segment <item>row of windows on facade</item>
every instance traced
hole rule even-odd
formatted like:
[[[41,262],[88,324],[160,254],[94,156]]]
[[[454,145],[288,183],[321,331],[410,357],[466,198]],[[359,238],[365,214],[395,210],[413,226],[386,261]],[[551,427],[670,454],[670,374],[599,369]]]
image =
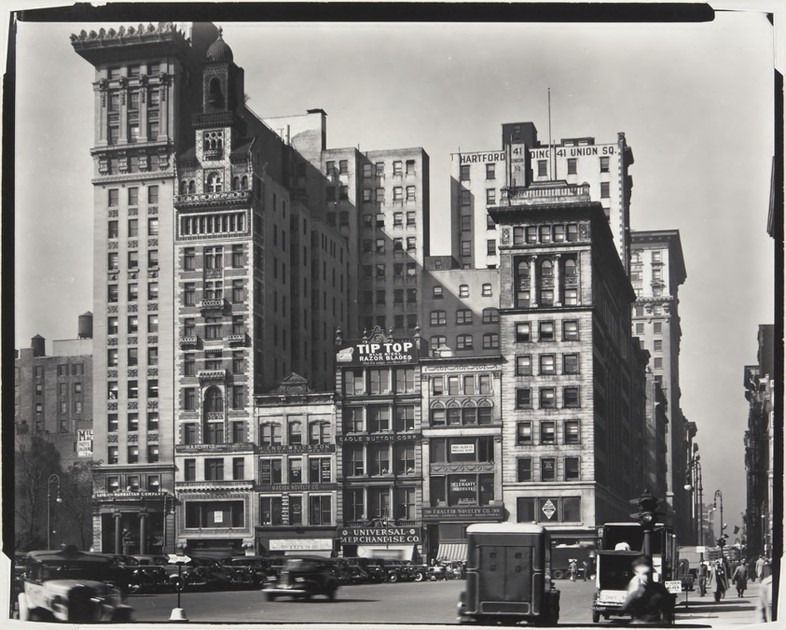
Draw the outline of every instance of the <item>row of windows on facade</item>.
[[[225,410],[224,397],[223,391],[217,387],[209,387],[204,393],[202,401],[202,411],[207,414],[216,413],[222,414]],[[231,398],[230,403],[231,409],[240,409],[244,408],[246,400],[245,391],[245,386],[241,385],[233,385],[227,388]],[[182,409],[188,411],[193,411],[197,409],[198,391],[198,387],[186,387],[182,389]]]
[[[416,173],[416,161],[414,160],[394,160],[392,163],[392,172],[393,176],[414,176]],[[361,166],[362,177],[366,179],[374,177],[385,177],[385,162],[376,162],[374,163],[363,163]],[[329,178],[338,175],[348,175],[349,171],[349,160],[338,160],[338,168],[335,161],[326,161],[326,174]]]
[[[538,336],[536,340],[533,333],[533,322],[515,322],[515,342],[519,343],[538,342],[553,342],[557,341],[557,333],[556,335],[557,323],[555,320],[541,320],[537,322],[537,330]],[[578,320],[562,320],[562,341],[575,341],[579,340],[579,324]]]
[[[527,244],[542,244],[568,242],[577,242],[579,238],[578,224],[574,223],[566,224],[531,225],[527,226],[514,226],[512,232],[512,241],[514,246],[519,246]]]
[[[133,335],[139,332],[139,315],[129,315],[126,319],[126,334]],[[119,317],[110,315],[107,319],[107,335],[119,335]],[[146,330],[147,333],[156,333],[159,329],[159,319],[157,314],[149,314],[146,318],[147,323]]]
[[[160,74],[161,68],[161,63],[156,61],[149,61],[144,64],[130,64],[124,67],[116,66],[107,68],[108,80],[116,80],[124,76],[128,78],[139,78],[143,72],[150,76],[156,76]]]
[[[534,523],[545,524],[558,522],[565,523],[577,523],[582,522],[581,513],[581,497],[516,497],[516,521],[522,523]]]
[[[462,189],[459,194],[459,202],[462,207],[466,208],[472,205],[472,192],[466,189]],[[493,188],[487,188],[485,191],[485,201],[486,205],[495,205],[497,202],[497,189]],[[507,200],[507,190],[504,189],[500,191],[500,201],[504,201]]]
[[[105,479],[105,485],[106,491],[110,493],[120,491],[122,489],[133,492],[138,492],[143,488],[149,492],[159,492],[161,488],[161,475],[149,473],[145,474],[107,475]]]
[[[642,265],[644,261],[643,256],[644,252],[640,250],[636,250],[631,253],[631,265]],[[656,264],[663,263],[663,250],[650,250],[650,258],[651,262]]]
[[[474,349],[474,339],[473,335],[464,334],[455,336],[455,345],[451,347],[456,350],[470,350]],[[494,350],[500,348],[499,333],[494,332],[492,333],[484,333],[482,336],[482,348],[485,350]],[[435,350],[449,345],[447,336],[441,335],[434,335],[430,337],[430,349]]]
[[[455,312],[455,325],[472,325],[474,313],[471,309],[457,309]],[[447,312],[444,310],[431,310],[429,320],[432,327],[446,326],[447,318]],[[481,322],[484,324],[495,324],[499,323],[499,311],[495,308],[491,307],[483,309]]]
[[[404,315],[397,314],[393,316],[393,330],[396,335],[412,334],[419,323],[419,317],[417,313],[411,313]],[[388,330],[388,318],[384,315],[363,315],[361,321],[363,330],[372,330],[373,328],[378,327],[383,330]],[[343,304],[342,306],[342,319],[343,317]]]
[[[379,289],[375,291],[369,290],[364,290],[361,294],[361,304],[372,304],[383,305],[387,303],[387,289]],[[417,303],[417,288],[406,289],[406,293],[404,289],[393,289],[393,303],[397,304],[401,304],[405,303],[404,299],[406,295],[406,303],[415,304]]]
[[[128,207],[135,207],[139,205],[139,187],[128,187],[126,191]],[[147,204],[155,206],[159,203],[159,187],[156,185],[149,185],[147,188]],[[119,207],[120,189],[109,188],[107,192],[107,199],[108,207]]]
[[[610,173],[610,156],[599,156],[598,161],[599,173]],[[566,163],[567,175],[578,175],[578,158],[567,158]],[[537,160],[537,176],[540,177],[548,176],[548,160]]]
[[[127,269],[130,271],[139,270],[139,251],[133,250],[127,252]],[[159,266],[159,254],[158,250],[147,250],[147,269],[157,269]],[[108,252],[108,270],[113,271],[119,270],[119,252]]]
[[[139,349],[135,347],[131,347],[126,349],[126,366],[131,367],[139,365]],[[111,348],[107,350],[107,367],[111,368],[119,366],[119,350],[115,348]],[[149,346],[146,353],[148,366],[158,366],[158,347],[154,346]]]
[[[553,375],[557,374],[557,355],[553,354],[540,354],[538,357],[538,374],[543,375]],[[579,374],[580,368],[579,353],[562,354],[562,368],[561,373],[567,375]],[[529,376],[533,375],[533,359],[532,355],[519,355],[515,357],[515,374],[518,376]]]
[[[407,211],[406,213],[402,212],[393,212],[393,228],[403,228],[405,217],[407,227],[417,227],[417,215],[416,211]],[[381,212],[374,214],[365,213],[361,216],[362,226],[365,230],[375,228],[381,229],[385,227],[385,214]],[[327,212],[327,223],[335,228],[337,216],[339,226],[349,226],[349,211],[341,211],[339,212]]]
[[[402,394],[415,392],[415,369],[410,367],[399,367],[395,368],[365,368],[345,369],[343,373],[344,393],[348,395],[375,394],[398,393]]]
[[[485,179],[490,180],[496,179],[496,163],[485,163],[484,165]],[[471,178],[472,164],[465,164],[460,166],[460,181],[470,181]]]
[[[118,109],[110,109],[115,107],[120,107],[110,101],[110,108],[107,119],[107,140],[110,145],[115,145],[119,143],[121,139],[120,128],[120,116]],[[134,143],[139,142],[141,138],[140,116],[137,103],[137,109],[128,109],[126,119],[126,135],[125,140],[130,143]],[[160,134],[160,126],[159,113],[158,109],[151,105],[147,108],[145,116],[146,120],[146,129],[145,139],[149,141],[153,141],[157,140]],[[157,96],[153,98],[157,101]]]
[[[69,364],[70,366],[70,376],[80,376],[84,374],[84,367],[82,363],[58,364],[57,367],[57,376],[61,378],[69,376]],[[38,365],[33,368],[34,378],[44,378],[45,372],[44,366]]]
[[[83,400],[73,400],[71,407],[71,412],[74,414],[81,414],[83,410]],[[58,402],[57,410],[60,415],[69,414],[69,406],[68,401],[61,401]],[[34,410],[36,415],[42,415],[44,412],[44,406],[43,402],[34,402]],[[64,431],[63,427],[61,427],[60,431]]]
[[[139,385],[138,380],[127,380],[126,397],[129,400],[135,400],[139,398]],[[149,379],[146,385],[146,395],[148,399],[153,399],[158,398],[159,392],[158,379]],[[107,383],[107,392],[109,400],[118,400],[119,396],[119,388],[117,380],[109,380]]]
[[[577,445],[581,443],[580,420],[576,419],[562,420],[562,432],[558,433],[559,422],[552,420],[542,420],[538,423],[539,431],[534,433],[533,427],[537,424],[532,421],[521,421],[516,423],[516,444],[525,446],[538,445],[553,445],[557,444],[570,445]]]
[[[387,244],[391,239],[387,238],[379,238],[375,239],[363,239],[361,245],[361,252],[365,254],[371,253],[380,254],[384,254],[386,251]],[[392,240],[393,249],[393,253],[406,251],[411,252],[417,251],[417,237],[406,237],[406,241],[401,237],[394,237]]]
[[[473,222],[474,218],[475,218],[473,214],[461,214],[459,220],[460,218],[460,230],[463,232],[467,232],[472,231],[473,227]],[[490,215],[486,215],[486,230],[496,230],[496,224],[494,220]]]
[[[139,225],[139,218],[127,219],[126,226],[127,227],[125,237],[130,238],[137,238],[140,236]],[[107,221],[107,238],[112,239],[116,239],[120,238],[119,220],[112,219]],[[150,237],[158,236],[159,232],[159,218],[152,217],[147,220],[147,236]],[[110,269],[113,268],[110,264]]]
[[[126,459],[125,463],[131,464],[136,463],[140,463],[144,460],[140,460],[140,448],[137,446],[128,446],[126,450]],[[148,463],[155,463],[159,461],[159,449],[158,445],[148,445],[146,449],[146,457],[145,461]],[[107,446],[107,464],[119,464],[119,447],[115,446]]]
[[[576,457],[565,457],[561,458],[549,457],[545,457],[539,458],[539,468],[540,474],[537,479],[533,471],[533,458],[526,457],[524,458],[517,458],[516,462],[517,466],[517,474],[516,478],[517,482],[532,482],[537,481],[541,482],[566,481],[578,481],[581,479],[580,470],[580,458]],[[558,466],[562,474],[558,474]]]
[[[222,174],[215,172],[210,172],[205,177],[203,185],[204,192],[209,193],[219,193],[224,191],[224,186]],[[249,190],[249,185],[251,181],[247,175],[234,175],[231,180],[231,191]],[[179,186],[179,195],[196,194],[196,181],[193,179],[185,179],[180,181]]]
[[[417,187],[413,185],[405,186],[394,186],[392,189],[392,201],[395,203],[403,203],[404,201],[413,203],[417,201]],[[363,188],[361,192],[361,199],[363,203],[370,203],[374,202],[380,204],[385,203],[386,189],[381,187],[376,189],[367,188]],[[349,200],[349,191],[348,186],[342,185],[337,187],[331,186],[326,186],[326,199],[330,202]]]
[[[651,314],[651,316],[659,317],[664,315],[664,307],[660,304],[652,304],[647,312]],[[645,306],[642,304],[636,304],[634,307],[634,312],[636,317],[645,317]],[[660,335],[661,329],[661,322],[653,322],[654,332]]]
[[[127,431],[132,432],[136,432],[140,430],[139,416],[139,412],[128,412],[126,418],[126,423]],[[159,428],[159,414],[155,411],[148,411],[146,415],[146,431],[157,431]],[[109,413],[107,416],[107,431],[110,433],[117,433],[119,430],[119,418],[117,413]]]
[[[260,525],[281,525],[286,524],[295,526],[300,525],[333,525],[332,502],[331,496],[309,494],[308,499],[308,522],[305,521],[303,511],[303,496],[292,495],[288,496],[288,509],[285,515],[281,497],[260,497]],[[211,521],[209,512],[206,512],[206,518],[199,521],[201,527],[207,527]],[[192,523],[193,527],[198,526]]]
[[[136,302],[139,298],[139,288],[137,283],[127,283],[126,301],[131,302]],[[159,282],[149,282],[147,285],[147,301],[156,301],[159,297]],[[118,285],[113,283],[107,286],[107,301],[110,303],[117,303],[119,300],[119,289]]]
[[[538,407],[542,409],[553,409],[558,408],[557,394],[558,388],[554,387],[542,387],[538,389]],[[577,408],[581,406],[580,399],[580,388],[577,386],[562,387],[562,408]],[[533,388],[516,388],[516,409],[533,409]]]

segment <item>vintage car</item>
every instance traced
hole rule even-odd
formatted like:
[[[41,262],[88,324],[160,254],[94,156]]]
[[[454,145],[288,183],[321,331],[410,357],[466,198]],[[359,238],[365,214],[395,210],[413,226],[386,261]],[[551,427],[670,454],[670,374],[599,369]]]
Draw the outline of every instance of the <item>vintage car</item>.
[[[174,586],[169,578],[167,557],[163,556],[141,555],[127,556],[125,565],[128,575],[128,588],[131,593],[149,593],[164,592],[174,590]]]
[[[73,547],[67,547],[58,551],[32,551],[27,554],[24,575],[24,588],[17,598],[19,620],[49,620],[80,624],[108,622],[128,622],[132,620],[133,609],[124,603],[121,591],[113,581],[116,576],[111,559],[102,554],[83,552]]]
[[[339,583],[335,575],[333,562],[329,559],[315,556],[293,556],[287,558],[277,579],[267,584],[262,590],[267,601],[273,601],[279,596],[287,596],[297,599],[310,599],[316,595],[325,595],[327,599],[334,600],[339,587]]]
[[[271,565],[270,558],[262,556],[241,556],[229,559],[224,562],[224,567],[229,573],[231,583],[234,588],[249,588],[258,587],[264,584],[269,574]]]

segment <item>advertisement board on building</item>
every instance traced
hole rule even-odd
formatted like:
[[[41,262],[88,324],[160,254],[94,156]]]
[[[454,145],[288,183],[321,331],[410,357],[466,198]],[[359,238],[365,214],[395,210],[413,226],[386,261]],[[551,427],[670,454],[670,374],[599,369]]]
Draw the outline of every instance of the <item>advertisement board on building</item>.
[[[77,438],[76,449],[78,457],[92,457],[93,451],[93,429],[81,429],[77,431]]]
[[[476,475],[469,476],[451,476],[449,479],[449,487],[448,498],[450,505],[463,507],[476,505],[478,500],[478,480]]]
[[[339,540],[342,544],[417,544],[422,542],[420,529],[415,527],[341,527],[337,532]]]
[[[369,340],[365,340],[348,342],[341,347],[337,353],[336,360],[339,367],[349,367],[387,365],[401,365],[416,364],[418,360],[418,353],[415,343],[409,339],[388,339],[373,337]]]
[[[466,506],[464,507],[422,507],[422,517],[423,521],[438,522],[456,521],[460,522],[481,521],[503,521],[504,515],[502,506]]]

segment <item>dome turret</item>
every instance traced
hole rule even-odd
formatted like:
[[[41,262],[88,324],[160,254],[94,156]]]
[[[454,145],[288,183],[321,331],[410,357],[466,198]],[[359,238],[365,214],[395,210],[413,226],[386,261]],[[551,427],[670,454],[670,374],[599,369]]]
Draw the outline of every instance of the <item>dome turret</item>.
[[[218,28],[218,38],[208,48],[206,56],[208,61],[213,62],[233,62],[233,54],[231,48],[224,41],[222,35],[222,29]]]

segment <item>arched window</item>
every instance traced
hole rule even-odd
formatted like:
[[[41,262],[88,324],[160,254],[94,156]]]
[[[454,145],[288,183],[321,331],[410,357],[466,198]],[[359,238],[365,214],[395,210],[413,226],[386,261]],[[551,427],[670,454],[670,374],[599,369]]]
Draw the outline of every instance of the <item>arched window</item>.
[[[190,180],[188,183],[188,192],[191,193],[195,193],[195,180]]]
[[[222,192],[222,181],[220,173],[213,172],[208,175],[207,182],[207,186],[208,192],[213,193],[217,193]]]
[[[276,422],[269,422],[260,424],[260,439],[261,445],[266,446],[279,445],[282,443],[281,434],[281,424]]]
[[[553,277],[553,264],[551,260],[545,259],[541,264],[541,276],[545,278],[546,277]]]
[[[180,182],[180,194],[186,194],[186,193],[188,189],[188,181],[184,180]]]
[[[330,437],[330,424],[327,422],[317,421],[319,422],[313,422],[309,424],[309,445],[320,445],[329,443]]]
[[[454,402],[449,404],[447,410],[447,421],[448,425],[461,425],[461,409],[458,404]]]
[[[213,77],[209,83],[209,90],[208,99],[209,103],[215,105],[219,105],[223,102],[223,98],[220,79],[217,77]]]
[[[565,261],[564,266],[564,273],[566,277],[571,276],[571,277],[576,275],[576,261],[570,258]]]
[[[209,413],[216,412],[224,412],[224,401],[222,391],[217,387],[211,387],[205,392],[204,403],[205,411]]]
[[[517,273],[517,277],[522,278],[529,278],[529,260],[519,260],[517,264],[516,273]]]
[[[248,189],[248,178],[247,176],[243,176],[241,182],[241,189],[245,190]]]
[[[232,190],[239,190],[240,186],[240,181],[239,177],[235,176],[232,181]]]
[[[477,409],[474,404],[470,403],[466,403],[462,409],[462,424],[467,425],[474,425],[478,423],[477,413]]]
[[[485,425],[492,424],[493,418],[492,413],[493,409],[492,404],[488,401],[481,401],[478,405],[478,423],[481,425]]]

